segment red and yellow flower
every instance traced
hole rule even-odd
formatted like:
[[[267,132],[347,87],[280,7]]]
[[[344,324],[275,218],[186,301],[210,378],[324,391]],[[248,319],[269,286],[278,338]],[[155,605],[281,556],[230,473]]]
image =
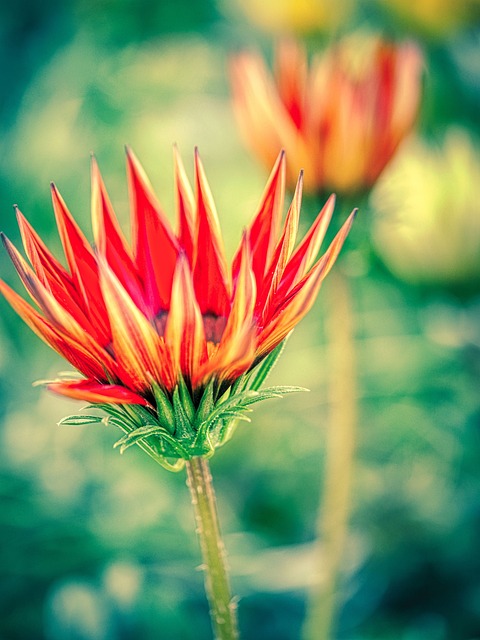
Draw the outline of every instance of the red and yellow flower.
[[[277,347],[312,306],[322,282],[335,261],[353,220],[351,215],[321,258],[315,261],[333,211],[334,200],[331,196],[301,243],[295,248],[302,189],[301,176],[290,207],[282,225],[285,174],[285,158],[283,152],[277,159],[253,221],[245,231],[230,268],[227,262],[215,207],[198,153],[195,154],[195,189],[193,193],[178,155],[175,151],[175,175],[177,231],[172,228],[156,198],[147,177],[132,151],[126,152],[131,212],[131,246],[120,229],[95,160],[92,165],[92,218],[94,249],[89,243],[72,216],[56,187],[52,185],[53,206],[66,260],[67,269],[53,255],[21,213],[16,211],[28,263],[6,237],[3,242],[35,307],[28,303],[5,283],[0,281],[0,290],[19,315],[50,346],[64,357],[84,376],[49,382],[48,388],[60,394],[98,404],[108,411],[113,422],[125,430],[130,440],[157,436],[156,445],[149,445],[159,456],[183,458],[208,452],[224,440],[225,423],[238,416],[254,401],[259,385],[247,382],[253,376],[259,380],[258,372]]]
[[[410,42],[398,45],[361,34],[345,38],[308,64],[306,52],[301,45],[291,41],[281,43],[276,51],[274,76],[270,73],[261,57],[251,53],[238,54],[232,61],[231,72],[234,106],[243,136],[253,151],[265,165],[270,167],[280,147],[286,150],[288,161],[288,184],[293,187],[300,168],[305,168],[305,189],[310,192],[335,191],[344,195],[370,189],[413,124],[418,110],[420,94],[422,58],[417,46]]]

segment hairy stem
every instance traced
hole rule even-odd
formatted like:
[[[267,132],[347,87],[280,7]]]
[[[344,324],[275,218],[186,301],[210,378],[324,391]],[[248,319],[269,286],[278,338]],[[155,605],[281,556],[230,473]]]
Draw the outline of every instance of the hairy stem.
[[[335,621],[338,578],[344,550],[347,531],[353,470],[357,416],[357,400],[354,331],[349,287],[346,277],[338,271],[330,276],[329,288],[331,313],[327,324],[328,356],[331,372],[329,390],[330,413],[327,433],[324,487],[321,509],[318,519],[318,543],[317,560],[320,585],[311,592],[309,613],[305,627],[305,640],[331,640]]]
[[[203,568],[205,572],[205,588],[210,607],[210,613],[216,640],[232,640],[238,638],[236,615],[236,603],[232,598],[226,564],[226,557],[225,548],[221,537],[218,520],[215,495],[208,460],[202,457],[195,457],[186,461],[187,477],[187,484],[189,488],[194,509],[198,535],[203,558]]]

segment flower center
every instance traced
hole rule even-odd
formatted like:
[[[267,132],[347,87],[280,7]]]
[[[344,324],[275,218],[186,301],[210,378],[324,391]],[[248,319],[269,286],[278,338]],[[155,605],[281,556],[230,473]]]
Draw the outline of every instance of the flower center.
[[[212,343],[216,345],[220,343],[226,324],[226,318],[222,316],[218,316],[212,313],[207,313],[202,316],[203,320],[205,336],[207,343]],[[164,336],[168,314],[168,311],[161,311],[156,317],[154,321],[154,325],[157,332],[160,336]]]

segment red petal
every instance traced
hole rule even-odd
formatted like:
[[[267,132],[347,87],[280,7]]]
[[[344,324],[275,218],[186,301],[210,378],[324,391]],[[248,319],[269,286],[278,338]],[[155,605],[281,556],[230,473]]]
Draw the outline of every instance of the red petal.
[[[315,300],[322,282],[329,272],[335,261],[349,232],[356,213],[355,209],[339,231],[326,252],[310,271],[294,288],[278,306],[275,312],[258,339],[258,355],[264,355],[269,352],[286,337],[286,336],[311,308]]]
[[[256,293],[256,286],[252,266],[252,259],[246,232],[243,237],[239,257],[239,269],[231,309],[223,335],[217,349],[203,369],[199,373],[198,378],[199,382],[208,377],[213,371],[218,378],[228,379],[234,379],[243,373],[250,367],[254,360],[256,343],[255,339],[256,327],[254,321],[254,313]]]
[[[191,265],[193,261],[193,243],[195,203],[191,187],[186,175],[177,147],[175,145],[174,150],[175,174],[175,183],[176,205],[179,231],[178,236],[181,246]]]
[[[126,241],[120,227],[104,185],[96,160],[92,157],[91,175],[92,187],[92,202],[91,206],[93,230],[96,248],[101,255],[105,257],[111,268],[135,301],[138,306],[144,308],[144,299],[138,277],[137,270],[132,258]]]
[[[20,211],[16,208],[17,219],[19,226],[25,251],[39,279],[46,288],[50,290],[55,297],[62,300],[66,305],[71,300],[78,306],[81,302],[74,287],[71,277],[64,268],[51,253],[38,235]]]
[[[213,200],[199,156],[198,151],[195,151],[195,174],[197,209],[196,232],[196,244],[194,252],[194,262],[193,273],[196,296],[203,315],[210,314],[217,316],[226,316],[229,310],[230,286],[227,264],[217,216]]]
[[[102,301],[97,299],[93,305],[90,300],[85,300],[76,288],[71,276],[50,252],[31,226],[17,208],[17,216],[25,250],[41,283],[64,308],[75,317],[80,324],[88,322],[88,330],[98,343],[104,346],[108,345],[111,338],[110,331],[102,305]]]
[[[125,370],[136,386],[141,389],[148,389],[152,378],[156,380],[162,385],[168,388],[172,386],[172,373],[170,372],[168,354],[162,339],[156,332],[145,316],[138,308],[107,264],[103,259],[100,263],[101,284],[112,328],[112,342],[115,356],[121,368]]]
[[[266,266],[271,261],[272,255],[279,232],[284,203],[285,181],[285,154],[283,150],[279,155],[273,168],[260,202],[258,211],[248,229],[248,233],[252,252],[252,265],[258,286],[263,282]],[[232,273],[235,279],[239,267],[240,247],[233,261]]]
[[[289,261],[285,269],[277,294],[279,297],[283,296],[304,277],[317,255],[332,217],[335,203],[335,196],[331,195],[317,217],[317,218]]]
[[[292,254],[294,248],[298,226],[302,194],[303,174],[300,173],[293,199],[285,220],[283,232],[281,237],[276,247],[271,261],[264,279],[263,289],[259,293],[257,301],[256,310],[257,315],[260,319],[260,324],[269,314],[269,306],[279,286],[284,273],[285,268]]]
[[[164,214],[154,194],[150,183],[138,160],[131,150],[127,148],[127,165],[132,217],[132,241],[134,249],[134,259],[144,284],[145,298],[149,300],[154,314],[169,307],[171,288],[178,252],[178,243]]]
[[[171,299],[171,304],[165,328],[165,340],[167,347],[170,351],[172,360],[177,371],[181,373],[195,385],[195,377],[200,367],[207,358],[207,346],[202,316],[198,305],[196,301],[193,286],[192,275],[185,257],[180,256],[174,276]]]
[[[103,362],[98,362],[92,355],[88,349],[78,343],[70,337],[62,333],[43,317],[15,292],[11,289],[4,282],[0,280],[0,291],[12,307],[16,312],[34,332],[38,336],[55,351],[68,360],[71,364],[85,375],[94,378],[101,379],[105,377],[105,368]]]
[[[103,385],[90,380],[66,380],[59,382],[52,382],[47,385],[47,389],[60,395],[93,403],[124,404],[137,404],[145,406],[150,406],[146,399],[122,386],[109,384]]]

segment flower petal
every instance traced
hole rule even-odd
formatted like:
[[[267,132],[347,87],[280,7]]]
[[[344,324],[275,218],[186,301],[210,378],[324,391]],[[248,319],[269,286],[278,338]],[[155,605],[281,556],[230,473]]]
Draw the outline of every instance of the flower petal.
[[[99,379],[104,378],[105,373],[104,365],[93,357],[90,351],[69,336],[63,333],[42,316],[4,282],[0,280],[0,292],[6,299],[14,310],[34,332],[38,336],[47,344],[58,353],[68,360],[74,367],[87,376]]]
[[[286,217],[283,230],[282,235],[276,246],[272,259],[268,267],[263,287],[260,291],[257,301],[256,308],[257,317],[261,318],[260,323],[269,315],[271,302],[280,284],[286,266],[292,254],[294,247],[297,233],[302,194],[303,178],[303,174],[301,171],[290,207]]]
[[[168,388],[172,387],[172,377],[170,364],[167,352],[162,340],[148,320],[135,304],[109,266],[102,258],[99,263],[100,269],[100,281],[109,316],[112,329],[112,343],[115,356],[121,368],[125,370],[130,378],[134,380],[137,388],[148,389],[152,378]]]
[[[286,267],[283,274],[278,292],[279,297],[284,295],[304,277],[314,260],[319,251],[332,217],[335,203],[335,195],[332,194],[318,215],[315,221],[302,241],[293,254]]]
[[[180,155],[176,146],[174,146],[175,190],[177,215],[178,221],[178,237],[181,246],[191,265],[193,262],[193,237],[195,226],[194,218],[195,214],[195,203],[192,190],[185,171]]]
[[[256,328],[254,320],[254,314],[256,295],[256,285],[252,265],[252,258],[247,233],[244,233],[239,256],[239,270],[235,285],[235,289],[230,312],[221,340],[217,348],[203,368],[199,372],[198,378],[203,382],[207,377],[213,373],[220,379],[233,380],[247,370],[253,363],[255,356],[256,339],[255,341]]]
[[[226,258],[216,210],[199,155],[196,149],[195,156],[195,177],[197,208],[193,274],[196,297],[199,303],[202,314],[212,314],[216,316],[226,316],[229,309],[230,289],[231,289]]]
[[[63,380],[65,381],[53,382],[46,385],[49,390],[57,394],[71,398],[94,403],[125,404],[137,404],[145,406],[150,406],[147,400],[141,396],[119,385],[105,384],[99,384],[91,380]]]
[[[269,352],[286,337],[293,328],[306,314],[314,303],[322,282],[332,267],[349,232],[357,211],[354,210],[335,237],[325,254],[318,261],[309,272],[294,288],[289,294],[278,306],[258,338],[258,355],[262,356]]]
[[[92,195],[91,202],[92,225],[96,249],[106,260],[111,268],[139,307],[144,308],[145,304],[136,268],[124,235],[120,227],[108,195],[95,158],[92,155],[91,172]]]
[[[144,284],[145,299],[150,301],[152,310],[154,315],[160,311],[168,308],[173,277],[179,248],[177,240],[172,231],[170,225],[157,200],[147,176],[133,152],[127,147],[127,166],[132,222],[132,241],[134,249],[134,260]]]
[[[176,370],[195,385],[195,377],[198,371],[208,357],[206,340],[203,319],[198,305],[195,298],[192,277],[186,257],[180,255],[174,277],[171,298],[171,304],[165,328],[165,341]]]
[[[259,204],[258,211],[248,229],[248,235],[251,248],[252,260],[252,266],[257,284],[263,283],[266,267],[270,263],[279,232],[284,204],[285,180],[285,154],[282,150],[278,156]],[[242,249],[241,244],[233,262],[232,272],[235,279],[239,268],[239,260]]]

